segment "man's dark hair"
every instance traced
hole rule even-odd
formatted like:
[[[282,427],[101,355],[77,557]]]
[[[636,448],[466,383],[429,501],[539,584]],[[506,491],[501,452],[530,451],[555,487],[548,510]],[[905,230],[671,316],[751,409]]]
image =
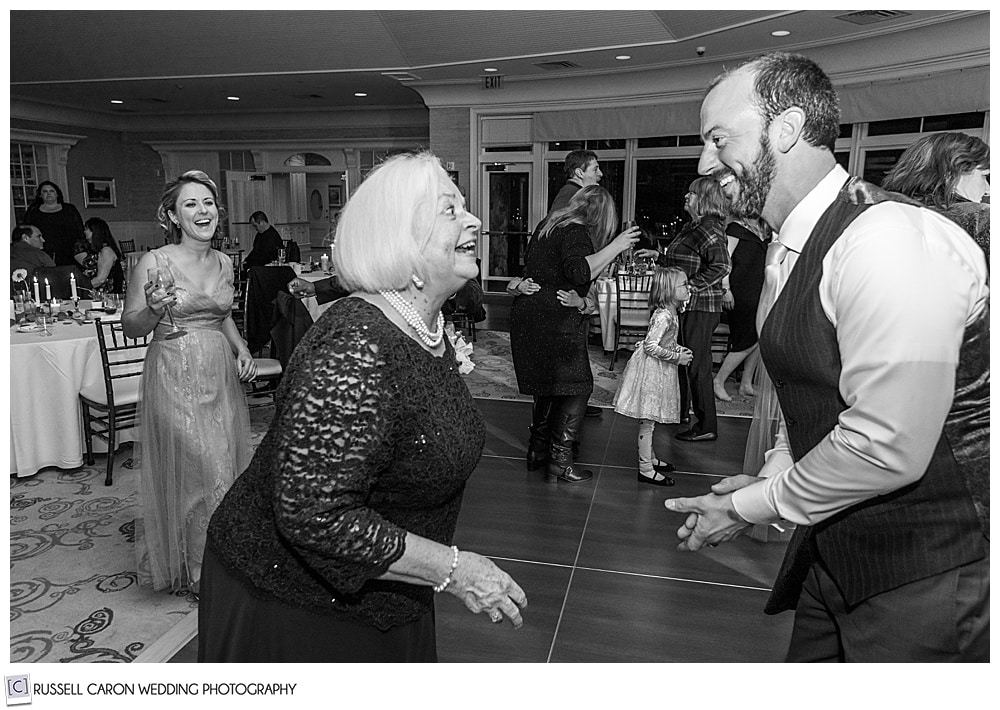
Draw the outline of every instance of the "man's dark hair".
[[[592,160],[598,160],[598,156],[594,151],[586,150],[575,150],[566,155],[564,162],[564,172],[567,179],[568,180],[574,177],[574,173],[577,168],[585,169]]]
[[[781,112],[792,106],[796,106],[803,110],[805,117],[802,135],[807,144],[817,147],[824,147],[833,152],[839,132],[840,116],[839,99],[828,76],[815,62],[805,56],[780,52],[774,52],[756,57],[734,70],[728,71],[715,78],[710,84],[709,92],[735,71],[749,70],[754,72],[754,95],[765,128]]]
[[[249,216],[249,222],[254,223],[269,222],[266,214],[262,211],[256,211]]]
[[[23,240],[23,239],[31,236],[32,232],[32,225],[18,225],[13,229],[11,239],[12,243]]]

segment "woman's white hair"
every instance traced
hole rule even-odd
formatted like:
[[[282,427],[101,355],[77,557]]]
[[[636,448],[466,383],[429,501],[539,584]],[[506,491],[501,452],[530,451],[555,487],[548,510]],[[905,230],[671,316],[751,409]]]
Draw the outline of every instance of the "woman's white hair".
[[[413,275],[424,277],[424,260],[421,252],[429,240],[437,207],[438,182],[441,175],[447,176],[438,158],[429,152],[394,155],[373,170],[346,203],[338,223],[333,259],[338,281],[347,290],[374,293],[381,289],[404,289],[410,285]]]

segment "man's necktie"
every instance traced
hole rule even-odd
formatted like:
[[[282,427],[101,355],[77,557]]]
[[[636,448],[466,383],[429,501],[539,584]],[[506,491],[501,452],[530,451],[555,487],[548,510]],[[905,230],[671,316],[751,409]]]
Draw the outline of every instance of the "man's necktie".
[[[764,281],[758,308],[756,322],[758,333],[760,332],[768,314],[774,304],[780,287],[788,277],[785,271],[785,258],[790,250],[775,239],[768,246],[765,262]]]

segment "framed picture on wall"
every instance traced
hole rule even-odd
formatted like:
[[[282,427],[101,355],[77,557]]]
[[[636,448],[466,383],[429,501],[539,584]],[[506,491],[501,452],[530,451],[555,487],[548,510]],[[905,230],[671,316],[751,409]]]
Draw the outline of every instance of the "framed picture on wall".
[[[329,205],[332,207],[339,207],[343,205],[342,187],[339,185],[329,185]]]
[[[83,177],[84,208],[103,207],[116,207],[116,198],[115,179],[111,178]]]

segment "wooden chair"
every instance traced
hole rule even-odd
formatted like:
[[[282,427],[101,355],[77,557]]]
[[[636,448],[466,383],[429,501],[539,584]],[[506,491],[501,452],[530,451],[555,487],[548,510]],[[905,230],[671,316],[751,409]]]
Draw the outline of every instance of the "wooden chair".
[[[117,446],[116,432],[135,427],[143,364],[149,336],[133,339],[125,336],[120,322],[106,322],[98,318],[95,322],[102,365],[103,380],[86,387],[80,392],[87,465],[92,465],[94,461],[92,440],[95,436],[108,444],[105,486],[112,486],[114,458]]]
[[[127,240],[121,240],[119,243],[120,250],[123,255],[130,253],[135,252],[135,239],[129,239]]]
[[[222,237],[212,237],[211,240],[211,248],[217,250],[223,250],[223,241],[224,241]]]
[[[613,371],[622,334],[644,336],[648,330],[650,314],[648,304],[649,294],[653,274],[620,272],[616,274],[617,305],[616,310],[617,318],[615,326],[615,342],[608,371]]]

